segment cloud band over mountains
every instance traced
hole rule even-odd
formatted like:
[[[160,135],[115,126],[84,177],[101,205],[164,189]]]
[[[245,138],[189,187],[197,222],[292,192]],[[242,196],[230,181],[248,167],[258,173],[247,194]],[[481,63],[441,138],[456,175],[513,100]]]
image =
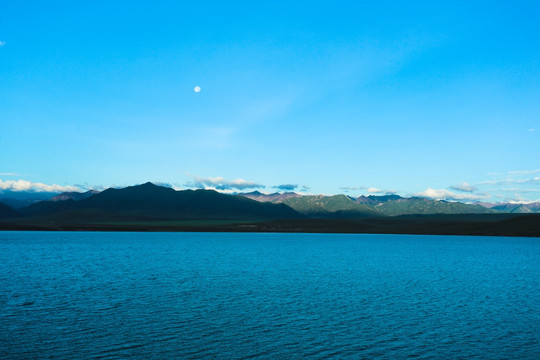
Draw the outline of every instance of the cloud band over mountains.
[[[456,193],[445,189],[434,189],[427,187],[429,188],[419,193],[413,195],[416,196],[436,200],[467,200],[471,201],[478,200],[483,200],[489,198],[489,194]]]
[[[32,192],[50,192],[54,193],[63,192],[80,191],[79,187],[73,186],[63,186],[55,184],[49,185],[48,184],[31,182],[26,180],[18,179],[20,180],[10,180],[4,181],[0,180],[0,191],[8,191],[19,192],[23,191]]]
[[[222,177],[201,177],[194,175],[189,175],[194,179],[184,185],[189,188],[207,189],[207,188],[219,190],[246,190],[260,188],[265,188],[265,186],[252,181],[245,180],[240,178],[232,180],[229,180]]]
[[[298,185],[296,184],[280,184],[282,185],[273,186],[273,188],[284,191],[293,191],[298,188]]]
[[[423,187],[404,194],[404,196],[413,196],[436,200],[471,202],[479,201],[496,203],[501,202],[516,202],[537,201],[537,195],[540,191],[540,177],[536,176],[540,169],[532,170],[515,171],[499,174],[494,174],[492,179],[474,182],[462,182],[444,188],[440,187]],[[269,189],[269,191],[306,193],[311,189],[307,186],[296,183],[284,183],[276,185],[266,185],[241,178],[229,179],[220,176],[214,177],[203,177],[186,173],[191,179],[186,183],[177,183],[153,182],[156,184],[173,188],[179,190],[187,188],[196,189],[210,189],[230,193],[246,192],[258,189]],[[106,186],[91,187],[86,184],[64,185],[40,183],[21,179],[15,180],[0,180],[0,193],[17,192],[42,193],[79,192],[91,189],[102,189]],[[398,194],[398,192],[376,187],[360,186],[349,186],[339,188],[346,193],[350,191],[359,192],[365,195],[379,195]],[[20,176],[20,174],[6,172],[0,173],[0,177]]]
[[[459,184],[451,186],[450,185],[450,189],[457,191],[470,193],[474,192],[478,190],[477,187],[471,185],[465,182],[461,183],[463,184]]]

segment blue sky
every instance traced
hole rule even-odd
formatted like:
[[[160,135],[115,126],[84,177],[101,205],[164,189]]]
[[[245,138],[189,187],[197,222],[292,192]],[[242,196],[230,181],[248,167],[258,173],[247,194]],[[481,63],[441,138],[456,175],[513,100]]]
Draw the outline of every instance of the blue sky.
[[[150,181],[172,184],[175,188],[208,187],[232,191],[293,189],[307,193],[381,194],[387,192],[447,199],[499,201],[540,199],[540,6],[538,2],[316,2],[166,2],[158,1],[72,2],[9,1],[0,6],[0,188],[12,190],[50,186],[86,188],[130,185]]]

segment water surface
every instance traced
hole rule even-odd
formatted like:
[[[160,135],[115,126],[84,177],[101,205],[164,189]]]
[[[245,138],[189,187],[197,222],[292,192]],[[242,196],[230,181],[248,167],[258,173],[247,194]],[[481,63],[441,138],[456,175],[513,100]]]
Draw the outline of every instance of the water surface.
[[[166,358],[275,359],[359,359],[363,358],[396,359],[540,359],[540,238],[524,238],[384,235],[181,233],[0,232],[0,357],[33,359],[116,358],[162,359]]]

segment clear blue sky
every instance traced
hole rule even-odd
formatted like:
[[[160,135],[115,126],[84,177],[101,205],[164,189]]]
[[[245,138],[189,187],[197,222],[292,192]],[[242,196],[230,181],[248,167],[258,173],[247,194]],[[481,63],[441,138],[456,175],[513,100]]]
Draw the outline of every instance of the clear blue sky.
[[[0,185],[13,188],[18,180],[83,188],[131,185],[148,181],[169,183],[179,188],[206,186],[228,189],[275,191],[282,184],[309,193],[375,194],[394,191],[404,195],[421,194],[438,198],[500,201],[540,199],[540,3],[536,1],[371,2],[251,2],[153,2],[6,1],[0,7]]]

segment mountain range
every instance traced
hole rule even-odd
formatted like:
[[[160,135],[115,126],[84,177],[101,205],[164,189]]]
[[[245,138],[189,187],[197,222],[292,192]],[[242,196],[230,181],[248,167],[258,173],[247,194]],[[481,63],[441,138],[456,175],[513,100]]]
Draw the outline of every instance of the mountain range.
[[[536,202],[537,203],[519,204],[508,203],[504,204],[494,204],[490,208],[501,212],[512,213],[540,213],[540,203]]]
[[[22,191],[0,190],[0,203],[7,205],[14,209],[22,208],[37,202],[42,201],[49,200],[54,197],[60,195],[59,193],[51,192],[44,192]]]
[[[135,219],[157,219],[161,220],[188,219],[267,219],[298,217],[297,213],[289,207],[283,204],[262,203],[240,196],[233,196],[224,194],[211,190],[192,190],[176,191],[170,188],[155,185],[151,183],[119,189],[110,188],[96,194],[88,194],[79,200],[74,200],[74,196],[65,194],[50,201],[42,201],[17,210],[22,215],[27,217],[48,216],[55,214],[65,214],[70,217],[87,216],[104,219],[109,218],[130,220]]]
[[[303,215],[314,217],[352,217],[375,216],[383,215],[370,205],[363,204],[359,204],[349,197],[342,195],[325,196],[323,195],[312,195],[310,196],[305,196],[289,197],[285,200],[277,201],[287,205]]]
[[[82,192],[65,192],[55,196],[50,199],[49,201],[57,201],[74,200],[76,201],[85,199],[99,193],[99,191],[93,190],[88,190],[90,191]]]
[[[288,192],[280,193],[278,192],[270,194],[265,194],[258,191],[254,191],[247,193],[240,193],[239,195],[261,202],[280,202],[292,197],[297,197],[302,196],[293,192]]]
[[[147,230],[155,229],[180,231],[200,231],[201,227],[215,231],[297,231],[424,233],[428,229],[437,233],[473,233],[479,229],[488,234],[495,221],[506,221],[499,228],[506,229],[508,225],[513,231],[501,233],[509,235],[540,233],[540,215],[517,220],[510,220],[524,212],[531,213],[540,211],[540,204],[467,204],[456,202],[440,201],[414,197],[407,198],[396,195],[350,197],[345,195],[302,195],[290,192],[269,194],[254,192],[229,195],[210,190],[178,190],[149,183],[118,189],[111,188],[100,192],[95,191],[62,193],[17,209],[2,203],[0,197],[0,229],[56,229]]]
[[[260,201],[270,201],[276,203],[284,203],[303,215],[314,217],[342,217],[385,216],[446,214],[487,214],[505,212],[476,204],[466,204],[458,202],[452,202],[441,200],[432,200],[418,197],[406,198],[398,195],[362,196],[356,198],[343,195],[334,195],[330,196],[320,195],[301,195],[293,193],[280,194],[285,196],[280,198],[277,194],[261,195],[257,192],[255,196],[251,193],[241,195]]]
[[[108,189],[102,192],[92,190],[85,192],[67,192],[59,194],[36,194],[34,199],[28,194],[16,194],[12,192],[0,194],[0,203],[4,203],[0,217],[15,216],[40,216],[67,211],[81,211],[86,208],[106,212],[116,212],[153,218],[166,216],[172,218],[229,218],[233,217],[256,218],[275,218],[301,215],[311,217],[340,217],[391,216],[429,214],[478,214],[501,213],[540,213],[540,203],[520,204],[495,204],[485,203],[469,204],[413,197],[408,198],[397,195],[374,195],[354,197],[343,195],[302,195],[292,192],[265,194],[258,191],[228,195],[209,190],[190,190],[176,191],[170,188],[147,183],[142,185],[127,187],[123,189]],[[270,204],[281,205],[278,212]],[[244,202],[246,198],[257,202]]]

